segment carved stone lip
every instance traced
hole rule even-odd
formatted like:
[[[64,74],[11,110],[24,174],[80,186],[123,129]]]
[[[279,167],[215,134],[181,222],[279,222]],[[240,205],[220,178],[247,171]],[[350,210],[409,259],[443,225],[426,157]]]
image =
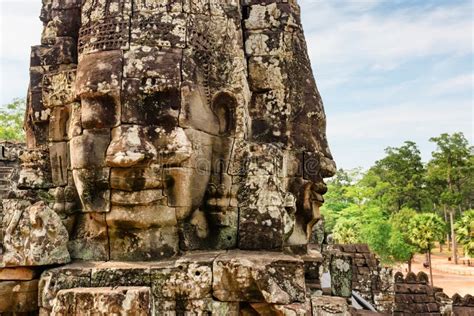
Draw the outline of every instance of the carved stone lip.
[[[313,200],[322,203],[320,204],[324,203],[324,199],[322,194],[316,193],[314,193],[313,196]]]

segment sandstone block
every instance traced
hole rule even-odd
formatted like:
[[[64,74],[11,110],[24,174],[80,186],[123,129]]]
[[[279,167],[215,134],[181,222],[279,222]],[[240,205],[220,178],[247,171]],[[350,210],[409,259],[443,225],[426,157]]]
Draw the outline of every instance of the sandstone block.
[[[46,108],[51,107],[64,106],[68,104],[73,102],[75,99],[72,88],[76,77],[76,71],[74,68],[72,69],[49,73],[44,76],[42,86],[43,84],[43,103]]]
[[[158,299],[167,301],[172,300],[191,300],[202,299],[211,297],[212,289],[212,280],[213,276],[212,267],[214,259],[217,257],[218,253],[214,252],[207,253],[205,252],[198,252],[194,254],[186,255],[171,263],[166,261],[162,264],[153,264],[151,268],[151,275],[152,289],[154,297]]]
[[[110,195],[109,182],[110,168],[94,168],[92,169],[79,169],[73,170],[74,183],[75,183],[79,196],[83,206],[83,212],[100,213],[110,212]],[[71,157],[73,157],[74,153],[71,153]]]
[[[231,251],[220,256],[214,261],[213,270],[214,275],[213,284],[213,296],[222,301],[233,301],[264,302],[272,304],[288,304],[305,301],[305,286],[303,261],[297,258],[278,253],[266,252],[257,252]]]
[[[6,266],[36,266],[67,263],[71,260],[67,249],[68,233],[62,222],[60,217],[43,202],[39,202],[31,206],[14,200],[7,200],[7,204],[4,200],[4,214],[3,223],[4,235],[3,246],[5,250],[3,257],[3,264]]]
[[[101,263],[92,268],[91,273],[91,287],[110,287],[114,288],[120,286],[144,286],[149,287],[151,286],[150,275],[150,265],[145,263],[135,262],[114,262],[111,261],[107,262]]]
[[[331,256],[330,268],[331,276],[331,284],[332,294],[335,296],[350,297],[352,294],[352,258],[349,256],[341,254],[336,254]]]
[[[51,310],[54,304],[54,300],[60,290],[86,287],[90,287],[91,281],[91,274],[92,268],[96,266],[94,263],[87,263],[75,263],[61,267],[48,270],[43,273],[39,282],[39,305],[47,310]]]
[[[76,214],[76,225],[72,235],[70,236],[70,240],[68,244],[68,248],[73,259],[86,260],[104,261],[109,259],[109,242],[106,223],[105,214],[103,213],[98,213],[91,212],[87,213]]]
[[[110,129],[96,129],[94,130],[84,130],[82,134],[71,139],[71,165],[73,169],[91,169],[105,166],[105,162],[106,152],[111,139]]]
[[[64,290],[59,291],[53,307],[51,315],[63,316],[72,315],[83,315],[86,310],[88,314],[102,316],[119,314],[120,315],[133,315],[142,316],[151,315],[151,301],[150,289],[147,287],[118,287],[116,288],[80,288]]]
[[[33,279],[38,275],[38,271],[31,268],[23,267],[15,267],[13,268],[0,268],[0,281],[28,281]]]
[[[56,107],[52,109],[50,120],[49,129],[49,141],[56,141],[54,142],[66,141],[68,138],[67,134],[68,130],[69,111],[67,107]]]
[[[235,302],[222,302],[209,298],[189,300],[174,300],[156,299],[154,305],[156,315],[164,315],[168,316],[177,315],[204,315],[227,316],[234,316],[239,315],[239,303]]]
[[[38,303],[37,299],[38,295],[38,280],[33,280],[29,281],[0,281],[0,313],[4,314],[13,313],[23,313],[34,312],[38,310]]]
[[[348,304],[345,298],[338,297],[324,296],[314,296],[311,298],[312,310],[313,315],[324,316],[349,316],[350,314]]]
[[[53,184],[57,186],[63,186],[67,184],[68,174],[67,175],[69,160],[69,154],[68,147],[66,142],[55,142],[50,144],[49,148],[50,152],[50,157],[52,177]]]
[[[179,240],[177,227],[168,226],[166,227],[151,227],[147,229],[140,229],[125,227],[110,227],[108,231],[110,244],[110,259],[122,261],[150,261],[173,256],[179,253]]]

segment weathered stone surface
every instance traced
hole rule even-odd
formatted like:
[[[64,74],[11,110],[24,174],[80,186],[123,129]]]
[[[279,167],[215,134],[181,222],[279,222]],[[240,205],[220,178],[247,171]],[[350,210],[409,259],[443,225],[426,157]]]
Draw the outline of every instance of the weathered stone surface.
[[[143,261],[171,257],[179,253],[179,241],[177,228],[172,226],[165,227],[153,227],[145,229],[133,228],[110,227],[108,231],[110,246],[110,260],[139,261]]]
[[[38,276],[39,274],[37,270],[31,268],[23,267],[18,267],[10,268],[6,267],[4,268],[0,268],[0,281],[15,281],[13,280],[21,281],[25,281],[32,280]]]
[[[31,206],[27,203],[17,200],[4,200],[4,216],[3,221],[4,237],[3,244],[5,252],[2,259],[4,266],[36,266],[69,263],[70,257],[67,247],[68,233],[59,216],[43,202],[39,202]]]
[[[285,305],[270,304],[262,303],[252,303],[250,304],[253,310],[260,315],[279,315],[288,316],[292,315],[293,316],[307,316],[311,315],[311,304],[309,300],[308,302],[304,303],[297,303]]]
[[[329,316],[335,315],[340,316],[347,316],[351,315],[348,304],[345,298],[338,297],[322,296],[314,296],[311,298],[312,310],[312,315]]]
[[[42,198],[51,204],[52,210],[43,205],[42,219],[55,220],[51,233],[60,236],[61,242],[52,240],[41,254],[50,258],[45,264],[61,264],[67,261],[47,252],[59,251],[77,260],[96,261],[46,271],[41,280],[41,314],[80,314],[82,308],[97,314],[128,314],[134,301],[139,305],[131,314],[162,314],[235,315],[239,314],[304,315],[310,310],[305,288],[315,293],[320,290],[321,255],[309,242],[324,243],[320,209],[326,189],[323,178],[333,176],[335,168],[325,134],[326,122],[322,101],[313,77],[296,1],[266,0],[44,0],[40,18],[45,26],[40,45],[32,48],[28,102],[25,125],[28,150],[24,156],[18,186],[33,203]],[[357,275],[375,277],[363,290],[380,296],[384,282],[364,265],[374,259],[362,252],[366,260]],[[29,239],[11,228],[4,238],[17,252],[32,245]],[[234,250],[224,253],[182,253],[191,250],[211,251],[236,248],[255,252]],[[347,278],[340,285],[345,289]]]
[[[428,282],[428,276],[423,272],[419,272],[417,276],[411,272],[404,277],[400,271],[395,274],[394,296],[393,305],[393,314],[410,314],[423,313],[427,315],[440,315],[442,300],[436,300],[436,296],[435,292],[442,291],[441,289],[438,290],[430,286]],[[453,307],[454,307],[456,299],[457,298],[453,297]]]
[[[238,197],[240,210],[239,227],[239,249],[282,249],[283,244],[292,232],[294,227],[295,221],[294,214],[296,210],[295,200],[294,196],[285,189],[281,176],[282,170],[283,154],[276,147],[270,146],[262,146],[254,145],[251,149],[251,153],[248,158],[248,175],[241,187]]]
[[[70,111],[68,107],[64,106],[65,107],[60,106],[52,109],[50,118],[49,131],[49,141],[59,142],[68,140],[68,121],[70,117]]]
[[[208,297],[203,299],[185,300],[165,300],[155,299],[154,310],[156,315],[223,315],[239,315],[239,303],[235,302],[221,302]]]
[[[44,76],[42,86],[43,84],[43,103],[46,108],[51,107],[64,106],[68,104],[73,102],[75,98],[72,88],[75,81],[76,75],[76,69],[72,67],[72,69],[49,73]]]
[[[351,257],[339,254],[335,254],[331,256],[330,268],[331,278],[331,287],[332,295],[336,296],[349,297],[352,295],[352,261]]]
[[[118,287],[116,288],[80,288],[64,290],[58,292],[52,311],[51,315],[65,316],[68,315],[79,315],[85,312],[95,315],[110,315],[114,314],[125,315],[140,315],[138,316],[152,315],[151,310],[151,300],[150,289],[146,287]]]
[[[110,132],[108,129],[96,129],[92,130],[84,130],[83,134],[71,139],[71,165],[73,169],[91,169],[105,166],[104,162],[105,155],[111,139]]]
[[[89,212],[104,213],[110,211],[110,191],[109,186],[110,172],[110,168],[96,168],[92,169],[79,169],[73,170],[74,183],[75,183],[83,208],[83,212]]]
[[[214,276],[213,283],[213,296],[222,301],[233,301],[264,302],[274,304],[288,304],[305,301],[305,295],[304,272],[303,261],[293,257],[276,253],[265,253],[238,251],[232,251],[218,257],[214,262],[213,269]]]
[[[77,214],[75,228],[68,244],[68,248],[72,258],[82,260],[91,260],[96,261],[109,259],[109,241],[106,223],[105,214],[92,212],[92,213]]]
[[[197,300],[211,297],[212,289],[213,269],[212,271],[213,262],[219,253],[214,253],[199,252],[183,256],[172,262],[163,262],[163,264],[153,264],[151,267],[151,275],[152,289],[154,297],[161,301],[180,300]]]
[[[108,261],[110,262],[98,263],[91,269],[91,280],[90,287],[106,287],[129,286],[143,286],[150,287],[152,283],[150,277],[150,264],[138,262],[118,262]]]
[[[21,163],[20,176],[19,174],[18,187],[21,189],[44,189],[52,187],[52,182],[50,169],[49,152],[46,148],[46,146],[25,151],[20,157]]]
[[[13,313],[23,313],[34,312],[38,310],[38,303],[37,299],[38,295],[38,280],[33,280],[29,281],[0,281],[0,313],[4,314]]]
[[[96,265],[93,263],[74,263],[66,266],[52,269],[45,271],[42,275],[39,284],[39,305],[47,310],[51,310],[54,304],[54,300],[60,290],[86,287],[90,287],[91,281],[91,273],[92,269]]]
[[[55,142],[50,144],[49,148],[50,154],[50,161],[51,165],[52,181],[54,185],[59,186],[64,186],[67,184],[68,176],[69,154],[67,144],[66,142]]]

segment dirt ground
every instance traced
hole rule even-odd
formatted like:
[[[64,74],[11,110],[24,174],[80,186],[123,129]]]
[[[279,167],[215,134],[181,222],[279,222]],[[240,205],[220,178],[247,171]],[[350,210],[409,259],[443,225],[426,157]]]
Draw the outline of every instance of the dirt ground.
[[[447,258],[451,256],[446,252],[440,253],[436,250],[432,256],[434,286],[443,288],[445,293],[450,296],[451,296],[457,293],[463,296],[467,294],[474,295],[474,260],[471,260],[471,266],[464,264],[460,261],[458,265],[456,265]],[[422,271],[429,275],[429,268],[424,268],[423,263],[425,260],[425,255],[416,255],[412,267],[413,272],[417,273]],[[399,270],[405,274],[408,270],[407,265],[403,265]]]

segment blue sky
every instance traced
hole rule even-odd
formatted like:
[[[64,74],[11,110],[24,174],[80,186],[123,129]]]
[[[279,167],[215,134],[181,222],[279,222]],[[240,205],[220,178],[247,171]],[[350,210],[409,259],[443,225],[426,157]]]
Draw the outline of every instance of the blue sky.
[[[325,104],[328,120],[328,136],[332,150],[339,167],[350,168],[361,166],[366,168],[382,157],[387,146],[399,146],[406,140],[417,141],[425,160],[429,159],[431,152],[434,148],[427,139],[440,133],[462,131],[473,144],[473,77],[473,0],[300,0],[304,27],[316,80]],[[29,46],[39,43],[41,24],[38,18],[41,0],[0,0],[0,103],[5,105],[15,97],[25,96],[28,80]]]

